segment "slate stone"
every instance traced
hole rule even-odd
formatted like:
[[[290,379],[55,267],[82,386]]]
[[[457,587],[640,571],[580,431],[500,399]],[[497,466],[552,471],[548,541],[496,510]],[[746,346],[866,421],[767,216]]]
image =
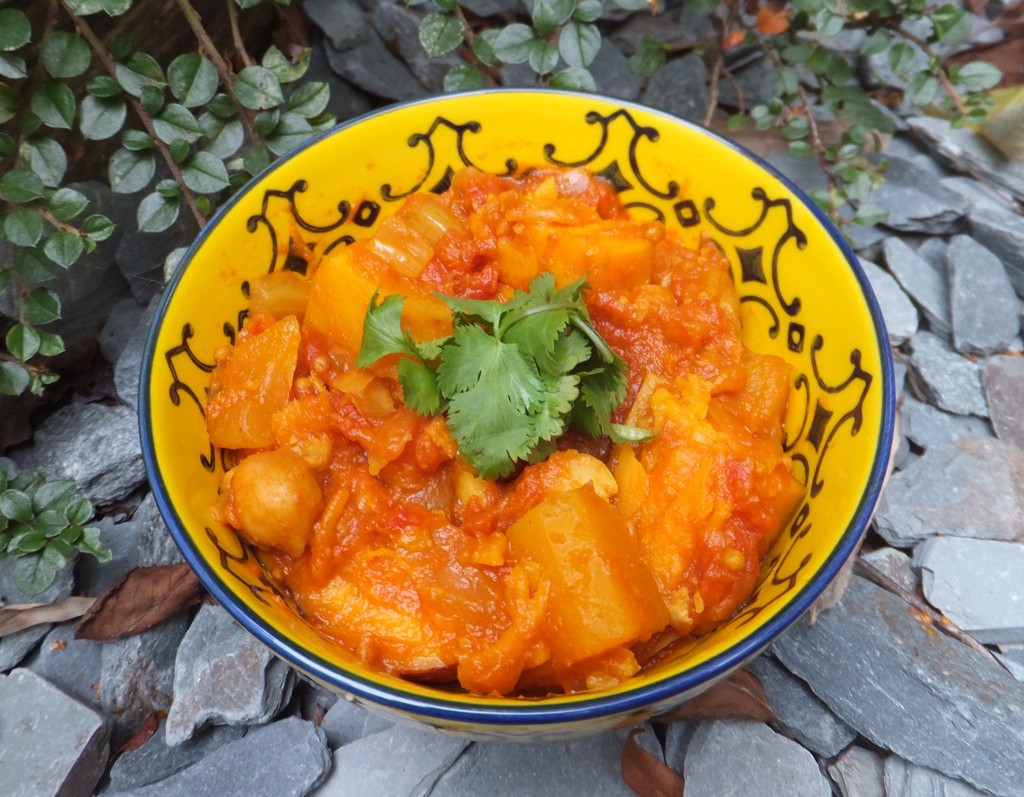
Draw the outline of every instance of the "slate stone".
[[[995,655],[1007,670],[1019,681],[1024,682],[1024,645],[1001,645],[998,652]]]
[[[1024,358],[1017,356],[995,356],[986,360],[982,367],[982,381],[988,405],[992,426],[997,437],[1024,449],[1024,403],[1021,399],[1024,395]]]
[[[684,773],[687,797],[719,797],[726,794],[736,797],[761,797],[765,795],[786,795],[790,797],[827,797],[832,793],[829,784],[811,753],[793,741],[773,731],[765,724],[748,720],[717,720],[702,723],[695,732],[688,748]]]
[[[460,0],[459,4],[478,16],[482,17],[513,14],[519,12],[521,8],[521,0]]]
[[[133,330],[115,364],[114,377],[115,386],[119,399],[130,407],[137,410],[138,406],[142,364],[148,338],[161,298],[155,295],[139,317]]]
[[[961,438],[980,438],[993,436],[991,425],[985,419],[969,416],[952,414],[909,396],[904,396],[900,410],[901,432],[913,443],[923,449],[927,449],[933,446],[954,442]]]
[[[475,742],[467,749],[430,792],[431,797],[463,797],[467,795],[516,794],[544,796],[567,795],[586,795],[590,797],[628,797],[634,793],[622,781],[619,767],[622,747],[628,732],[624,730],[567,741],[512,744],[497,742]],[[645,733],[637,738],[643,745],[642,738],[653,734]],[[378,737],[369,737],[360,743],[367,743]]]
[[[1024,794],[1024,756],[1019,755],[1024,743],[1024,686],[982,654],[936,630],[900,598],[855,575],[839,606],[819,615],[813,627],[803,618],[774,643],[774,652],[785,666],[804,681],[837,715],[873,743],[894,752],[917,765],[929,767],[996,794],[1014,797]]]
[[[928,399],[940,408],[956,414],[987,417],[988,409],[981,381],[980,369],[976,363],[956,353],[941,339],[926,331],[920,331],[909,341],[910,365],[918,379],[918,383]]]
[[[651,37],[664,44],[671,43],[681,49],[689,49],[698,43],[696,32],[692,28],[666,15],[657,15],[646,13],[640,13],[632,16],[610,34],[608,39],[627,56],[634,55],[644,38]]]
[[[239,740],[248,729],[244,726],[215,726],[198,733],[191,739],[177,746],[167,745],[165,732],[166,724],[162,721],[153,736],[140,746],[122,753],[110,768],[108,790],[117,792],[135,789],[163,780],[193,764],[229,742]]]
[[[7,797],[88,797],[103,775],[109,753],[108,728],[105,718],[93,709],[83,705],[41,677],[25,669],[18,669],[0,677],[0,753],[0,791]]]
[[[82,404],[68,405],[47,418],[36,431],[33,444],[17,450],[11,454],[21,468],[39,468],[52,480],[73,480],[78,484],[80,491],[97,506],[120,501],[143,483],[145,477],[136,413],[126,405]]]
[[[960,780],[948,777],[928,768],[914,765],[897,756],[890,756],[886,761],[884,767],[884,784],[886,797],[987,797],[988,793],[978,790]]]
[[[131,518],[135,529],[131,532],[136,545],[131,558],[132,567],[138,567],[180,563],[184,560],[161,515],[153,493],[148,493]]]
[[[459,757],[469,744],[466,740],[454,738],[428,730],[401,725],[395,725],[389,728],[351,742],[335,750],[330,775],[317,793],[317,797],[377,797],[382,794],[439,796],[445,792],[438,780]],[[502,793],[501,789],[486,791],[459,791],[458,794],[473,794]]]
[[[884,183],[872,194],[871,199],[886,208],[889,212],[883,223],[888,228],[901,231],[934,234],[948,234],[958,231],[970,207],[969,202],[960,196],[941,189],[938,176],[923,170],[914,162],[901,157],[894,157],[889,160]]]
[[[443,93],[445,75],[451,68],[465,63],[457,54],[451,53],[436,57],[430,57],[419,42],[418,33],[421,16],[412,10],[392,2],[385,1],[378,4],[373,15],[373,26],[387,44],[400,55],[413,74],[426,89],[434,93]]]
[[[379,104],[377,100],[348,81],[340,77],[331,69],[325,49],[325,42],[321,33],[314,30],[311,36],[311,52],[309,66],[304,79],[328,83],[330,95],[325,111],[333,115],[341,123],[362,115],[372,110]]]
[[[367,38],[369,26],[364,10],[350,0],[305,0],[302,7],[303,11],[308,18],[323,31],[334,47],[340,50],[346,50],[355,47]]]
[[[74,623],[67,623],[55,627],[45,636],[31,658],[25,662],[25,667],[85,705],[94,708],[100,708],[99,695],[102,661],[102,644],[93,640],[74,638]]]
[[[913,564],[921,573],[923,592],[929,602],[958,627],[984,643],[1024,643],[1024,543],[950,537],[928,539],[914,550]]]
[[[664,729],[664,759],[666,764],[681,774],[684,769],[686,752],[693,735],[700,723],[696,721],[675,721],[667,725]]]
[[[162,232],[138,232],[134,220],[118,244],[115,255],[117,265],[128,283],[132,296],[139,302],[144,304],[163,291],[165,286],[164,266],[167,254],[178,248],[190,245],[193,239],[193,233],[190,227],[183,224],[173,225]]]
[[[929,264],[942,275],[945,275],[947,258],[946,253],[948,246],[947,239],[937,236],[928,236],[915,247],[915,253]],[[946,322],[949,327],[948,316]]]
[[[129,296],[116,302],[110,307],[108,317],[97,337],[102,355],[110,363],[114,365],[127,344],[140,318],[145,310],[145,306]]]
[[[383,39],[371,26],[364,40],[352,47],[344,50],[337,48],[328,41],[324,44],[329,65],[335,72],[368,93],[387,100],[409,100],[427,96],[427,92],[403,61],[392,53]]]
[[[743,107],[748,109],[756,105],[769,103],[774,97],[778,79],[778,72],[772,62],[766,57],[761,57],[733,73],[734,80],[721,79],[719,83],[719,102],[726,107],[737,109],[741,106],[741,96]]]
[[[875,518],[876,528],[886,541],[897,547],[906,547],[932,536],[943,535],[1011,541],[1024,539],[1024,452],[996,438],[961,438],[954,442],[933,446],[906,468],[893,474],[881,498]]]
[[[53,603],[69,596],[73,588],[73,573],[69,566],[58,571],[54,583],[41,593],[34,595],[27,594],[20,589],[14,580],[14,567],[17,559],[12,557],[0,557],[0,604]],[[52,624],[40,624],[0,638],[0,674],[17,666],[25,657],[50,631]]]
[[[952,237],[947,252],[947,269],[953,344],[957,351],[967,354],[989,355],[1005,350],[1020,330],[1020,305],[1006,271],[999,259],[983,246],[964,234]]]
[[[908,120],[909,129],[923,140],[933,152],[954,171],[969,171],[979,173],[995,185],[1004,189],[1019,201],[1024,201],[1024,162],[1007,160],[983,138],[970,129],[954,129],[947,120],[926,116],[916,116]]]
[[[880,307],[890,340],[895,345],[899,345],[917,332],[919,321],[918,311],[910,299],[891,274],[875,264],[861,258],[859,262],[867,277]]]
[[[828,765],[828,773],[841,797],[886,797],[884,778],[884,762],[878,754],[863,747],[855,745],[849,748],[832,764]]]
[[[345,699],[340,699],[333,704],[319,724],[324,732],[331,748],[335,749],[365,737],[391,728],[392,722]]]
[[[880,244],[890,235],[889,231],[879,225],[865,225],[849,222],[842,229],[843,234],[853,249],[860,255],[874,262],[881,259],[882,253]]]
[[[115,517],[107,516],[91,523],[100,530],[100,543],[111,552],[111,559],[103,563],[91,556],[80,556],[75,564],[75,583],[81,594],[94,596],[98,595],[118,580],[132,568],[132,557],[135,551],[135,543],[133,531],[137,527],[129,520],[119,523]]]
[[[899,238],[891,236],[882,242],[883,254],[887,268],[907,293],[917,304],[935,332],[944,335],[951,332],[951,328],[948,288],[945,273],[936,269]]]
[[[1024,297],[1024,216],[1003,206],[975,204],[968,215],[968,227],[972,238],[989,250],[1000,259],[1017,294]]]
[[[706,113],[709,98],[706,84],[707,78],[707,70],[702,58],[692,53],[669,61],[650,79],[641,97],[643,103],[690,121],[700,121]]]
[[[601,45],[596,56],[590,66],[590,70],[594,78],[598,93],[624,100],[635,100],[640,94],[644,81],[634,72],[625,55],[606,39],[602,39]]]
[[[330,769],[330,754],[322,733],[312,723],[296,718],[287,718],[263,727],[252,729],[243,737],[223,744],[188,767],[163,780],[129,791],[110,793],[122,797],[184,797],[194,795],[272,795],[276,797],[303,797],[314,792]]]
[[[786,149],[772,151],[766,154],[765,159],[791,181],[801,189],[806,192],[825,189],[827,185],[827,178],[817,158],[809,157],[795,154]]]
[[[166,712],[171,706],[177,650],[189,626],[188,614],[179,614],[147,631],[105,643],[102,648],[102,664],[99,688],[102,708],[117,719],[114,731],[115,743],[119,745],[136,733],[154,712]]]
[[[857,733],[840,720],[799,680],[770,656],[759,656],[746,666],[760,681],[764,687],[770,707],[785,729],[793,739],[819,756],[830,758],[836,755],[856,738]]]
[[[206,724],[253,724],[269,722],[287,702],[293,685],[293,676],[289,667],[234,621],[222,607],[204,603],[178,648],[173,681],[173,700],[167,717],[166,732],[168,744],[178,745],[190,738],[196,729]]]

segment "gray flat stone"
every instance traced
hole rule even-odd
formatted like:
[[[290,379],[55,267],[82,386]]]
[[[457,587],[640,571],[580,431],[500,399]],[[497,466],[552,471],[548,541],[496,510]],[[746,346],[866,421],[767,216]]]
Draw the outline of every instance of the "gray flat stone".
[[[1018,295],[1024,296],[1024,217],[1004,206],[985,205],[975,204],[968,215],[968,224],[970,233],[973,238],[992,252],[1001,260]]]
[[[878,754],[863,747],[850,746],[833,764],[828,765],[828,773],[841,797],[886,797],[884,778],[884,762]]]
[[[339,748],[334,752],[331,774],[317,793],[317,797],[377,797],[384,794],[407,795],[437,795],[445,793],[439,779],[467,748],[468,742],[424,729],[395,725],[390,728],[354,741]],[[493,791],[459,791],[458,794],[473,794],[502,793]]]
[[[1019,681],[1024,682],[1024,645],[1001,645],[998,652],[995,654],[1006,669]]]
[[[901,550],[890,547],[883,547],[870,552],[862,552],[859,556],[870,565],[909,592],[916,592],[919,581],[918,574],[913,570],[911,557]]]
[[[900,410],[901,432],[914,444],[924,449],[943,444],[954,442],[961,438],[993,437],[992,427],[987,420],[973,416],[952,414],[920,401],[910,396],[904,396]]]
[[[127,343],[145,309],[145,305],[141,304],[133,298],[126,298],[118,301],[110,308],[107,318],[97,337],[103,357],[110,363],[114,365]]]
[[[945,335],[951,332],[951,325],[948,288],[944,268],[938,269],[925,259],[901,239],[896,237],[889,237],[882,242],[883,255],[889,271],[919,307],[931,326],[932,330],[939,334]]]
[[[302,7],[305,15],[319,27],[335,47],[342,50],[351,49],[366,39],[369,25],[363,9],[350,0],[305,0]]]
[[[946,191],[942,191],[938,176],[920,168],[914,161],[899,157],[891,157],[886,171],[884,183],[872,194],[871,199],[886,208],[889,212],[883,223],[888,228],[900,231],[933,234],[947,234],[957,232],[970,207],[969,202],[959,195]]]
[[[332,750],[365,737],[389,729],[394,723],[345,699],[338,699],[327,712],[320,724]]]
[[[59,410],[44,421],[36,431],[33,444],[13,452],[12,456],[21,468],[39,468],[52,480],[74,480],[83,494],[98,506],[122,500],[146,480],[135,412],[127,406],[98,404],[72,404]]]
[[[43,639],[33,656],[23,665],[84,705],[95,708],[100,708],[99,690],[102,664],[102,645],[98,641],[74,638],[74,623],[67,623],[53,628]]]
[[[671,60],[649,80],[641,98],[643,103],[691,121],[698,121],[702,119],[707,109],[709,98],[706,85],[707,71],[703,61],[699,56],[691,53],[681,57]]]
[[[1006,271],[999,259],[985,247],[965,235],[953,236],[947,251],[947,271],[953,344],[960,353],[988,355],[1005,350],[1020,331],[1020,305]]]
[[[312,31],[310,63],[304,79],[328,83],[330,90],[330,96],[325,111],[333,115],[340,123],[362,115],[374,109],[380,103],[375,98],[336,74],[329,65],[323,36],[316,31]]]
[[[110,768],[109,779],[109,791],[126,791],[161,781],[190,766],[227,743],[240,739],[248,729],[243,726],[215,726],[198,733],[191,739],[179,745],[173,746],[166,744],[165,722],[161,722],[153,736],[140,746],[121,754]]]
[[[1008,160],[976,133],[968,129],[955,129],[944,119],[925,116],[919,116],[907,120],[910,130],[919,137],[954,171],[973,171],[979,173],[996,185],[1011,193],[1018,201],[1024,201],[1024,162]]]
[[[424,97],[428,94],[404,62],[390,51],[382,37],[371,27],[362,41],[348,49],[338,49],[328,41],[325,42],[325,50],[329,64],[335,72],[368,93],[389,100],[406,100]]]
[[[884,769],[885,797],[987,797],[987,793],[974,788],[963,781],[948,777],[928,768],[914,765],[897,756],[891,756],[885,761]]]
[[[905,548],[934,535],[942,535],[1011,541],[1024,539],[1024,452],[996,438],[962,438],[953,443],[934,446],[900,472],[894,473],[880,501],[875,520],[877,531],[892,545]]]
[[[115,364],[114,379],[116,391],[122,402],[136,410],[138,406],[142,362],[148,337],[158,307],[160,296],[152,299],[139,317],[133,330]]]
[[[939,337],[922,329],[909,342],[911,367],[917,376],[920,386],[928,400],[940,408],[956,414],[987,417],[988,409],[981,380],[980,369],[976,363],[955,352]]]
[[[838,606],[819,615],[813,627],[804,618],[775,642],[773,650],[787,668],[803,679],[832,710],[870,741],[908,760],[1005,797],[1024,795],[1024,756],[1019,755],[1024,743],[1024,686],[988,658],[921,621],[917,613],[902,600],[856,575]]]
[[[664,729],[664,759],[667,765],[681,774],[684,770],[686,752],[693,735],[700,723],[696,721],[676,721],[667,725]]]
[[[928,601],[958,627],[984,643],[1024,643],[1024,543],[945,537],[928,539],[915,549],[913,563],[921,574],[924,594]]]
[[[0,779],[5,797],[89,797],[104,771],[109,752],[108,743],[109,731],[105,718],[94,710],[83,705],[34,673],[19,668],[6,676],[0,675],[0,756]]]
[[[421,15],[406,7],[386,0],[377,4],[373,14],[373,26],[387,44],[397,52],[413,74],[423,86],[431,92],[439,93],[443,91],[445,75],[451,68],[465,63],[457,54],[451,53],[437,57],[429,57],[419,41],[418,34]]]
[[[724,106],[736,109],[740,107],[741,96],[744,107],[748,109],[756,105],[769,103],[774,97],[778,79],[778,72],[771,60],[766,57],[756,59],[750,64],[733,73],[735,85],[732,80],[721,80],[719,87],[719,100]]]
[[[611,34],[609,38],[625,55],[630,56],[636,52],[643,39],[650,37],[664,43],[671,43],[682,48],[688,48],[696,45],[698,40],[693,28],[666,15],[657,15],[641,13],[631,17]]]
[[[836,755],[856,738],[856,732],[839,719],[809,690],[805,684],[769,656],[760,656],[746,666],[760,681],[764,687],[771,709],[793,739],[819,756],[830,758]]]
[[[916,254],[928,263],[937,271],[941,274],[945,276],[946,264],[946,251],[948,247],[947,239],[939,236],[928,236],[918,243],[914,250]],[[947,325],[949,320],[947,316]]]
[[[179,744],[190,738],[196,729],[206,724],[254,724],[267,722],[279,712],[290,696],[293,678],[290,668],[234,621],[222,607],[204,603],[178,648],[173,681],[173,700],[167,717],[166,732],[168,744]]]
[[[163,780],[129,791],[111,793],[123,797],[190,797],[194,795],[266,795],[276,797],[301,797],[312,793],[323,780],[331,765],[330,753],[322,733],[312,723],[296,718],[287,718],[263,727],[252,729],[244,737],[225,743],[193,764]]]
[[[0,601],[6,604],[41,603],[53,603],[67,597],[71,594],[73,587],[73,575],[71,566],[64,568],[57,573],[54,583],[42,593],[35,595],[27,595],[15,583],[13,574],[16,558],[3,556],[0,560]],[[30,653],[52,628],[52,624],[40,624],[0,638],[0,673],[5,672],[15,667]]]
[[[590,67],[598,92],[604,95],[625,100],[635,100],[641,93],[643,81],[633,70],[626,57],[616,46],[603,38],[600,48]]]
[[[793,741],[776,733],[765,724],[753,721],[718,720],[702,723],[695,732],[688,748],[684,773],[687,797],[720,797],[725,794],[734,797],[762,797],[766,795],[786,795],[790,797],[826,797],[832,793],[830,787],[812,754]]]
[[[914,335],[918,329],[919,319],[918,312],[913,303],[891,274],[870,261],[860,259],[860,265],[867,276],[880,307],[891,342],[897,346]]]
[[[189,246],[195,234],[184,224],[173,225],[164,231],[154,233],[137,231],[137,224],[132,222],[118,244],[115,256],[119,269],[127,281],[133,297],[139,302],[145,304],[164,290],[166,283],[164,276],[164,264],[167,254],[177,248]]]
[[[1024,358],[1017,356],[995,356],[986,360],[982,367],[982,381],[989,408],[989,412],[993,429],[997,437],[1024,449],[1024,402],[1020,401],[1024,393]]]

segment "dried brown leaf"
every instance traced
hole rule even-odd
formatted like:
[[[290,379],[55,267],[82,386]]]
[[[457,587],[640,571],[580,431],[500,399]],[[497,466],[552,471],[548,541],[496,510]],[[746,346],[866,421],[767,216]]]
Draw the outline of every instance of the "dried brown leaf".
[[[116,753],[119,755],[135,749],[141,746],[151,738],[156,732],[159,726],[160,719],[167,715],[165,711],[154,711],[147,718],[138,732],[121,746]]]
[[[95,603],[78,624],[75,633],[76,638],[106,641],[134,635],[153,627],[185,608],[198,604],[203,594],[202,584],[187,563],[135,568],[97,598]]]
[[[0,638],[40,624],[63,622],[81,616],[93,605],[95,598],[91,597],[73,596],[54,603],[13,604],[0,608]]]
[[[684,780],[678,773],[647,751],[640,747],[636,740],[637,735],[644,732],[644,728],[634,728],[630,733],[622,749],[620,768],[622,779],[631,790],[640,797],[682,797],[684,793]]]
[[[764,722],[773,722],[776,718],[770,707],[762,685],[755,675],[745,669],[740,669],[691,700],[659,716],[662,721],[704,720],[719,719],[748,719]]]

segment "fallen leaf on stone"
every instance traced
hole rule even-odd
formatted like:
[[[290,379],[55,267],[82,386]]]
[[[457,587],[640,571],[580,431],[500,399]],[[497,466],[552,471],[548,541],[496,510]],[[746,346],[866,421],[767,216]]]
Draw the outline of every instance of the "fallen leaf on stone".
[[[160,719],[167,715],[165,711],[154,711],[147,718],[138,732],[121,746],[117,752],[120,755],[137,748],[141,746],[151,738],[156,732],[159,726]]]
[[[153,627],[183,609],[197,604],[202,598],[203,588],[199,580],[186,562],[169,565],[135,568],[99,596],[95,603],[78,624],[75,631],[75,638],[107,641],[137,634]]]
[[[777,720],[770,707],[763,686],[754,674],[745,669],[739,669],[724,680],[692,699],[658,717],[662,721],[708,720],[715,719],[750,719],[762,722],[769,722]]]
[[[681,797],[684,793],[684,780],[680,775],[653,755],[639,746],[635,737],[644,732],[644,728],[634,728],[630,733],[622,749],[620,764],[622,779],[630,789],[640,797]]]
[[[768,0],[758,11],[756,17],[756,24],[759,30],[767,36],[778,35],[788,30],[790,26],[790,19],[792,12],[782,0]]]
[[[50,623],[58,623],[81,616],[93,605],[95,598],[91,597],[73,596],[54,603],[13,604],[0,608],[0,638],[36,625]]]

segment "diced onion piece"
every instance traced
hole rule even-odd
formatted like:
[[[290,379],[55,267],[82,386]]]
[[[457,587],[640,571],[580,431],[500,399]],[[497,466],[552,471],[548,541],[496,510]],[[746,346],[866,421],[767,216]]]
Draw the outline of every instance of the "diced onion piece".
[[[372,238],[367,240],[368,248],[400,273],[408,277],[418,277],[433,256],[433,247],[401,219],[394,216],[385,219]]]
[[[255,315],[266,313],[280,319],[291,314],[302,320],[308,300],[310,283],[304,276],[292,271],[274,271],[252,280],[250,284],[249,305],[250,314]]]
[[[465,224],[444,204],[432,195],[420,194],[409,199],[396,215],[401,220],[430,246],[435,247],[442,236],[449,231],[460,233],[466,230]]]

